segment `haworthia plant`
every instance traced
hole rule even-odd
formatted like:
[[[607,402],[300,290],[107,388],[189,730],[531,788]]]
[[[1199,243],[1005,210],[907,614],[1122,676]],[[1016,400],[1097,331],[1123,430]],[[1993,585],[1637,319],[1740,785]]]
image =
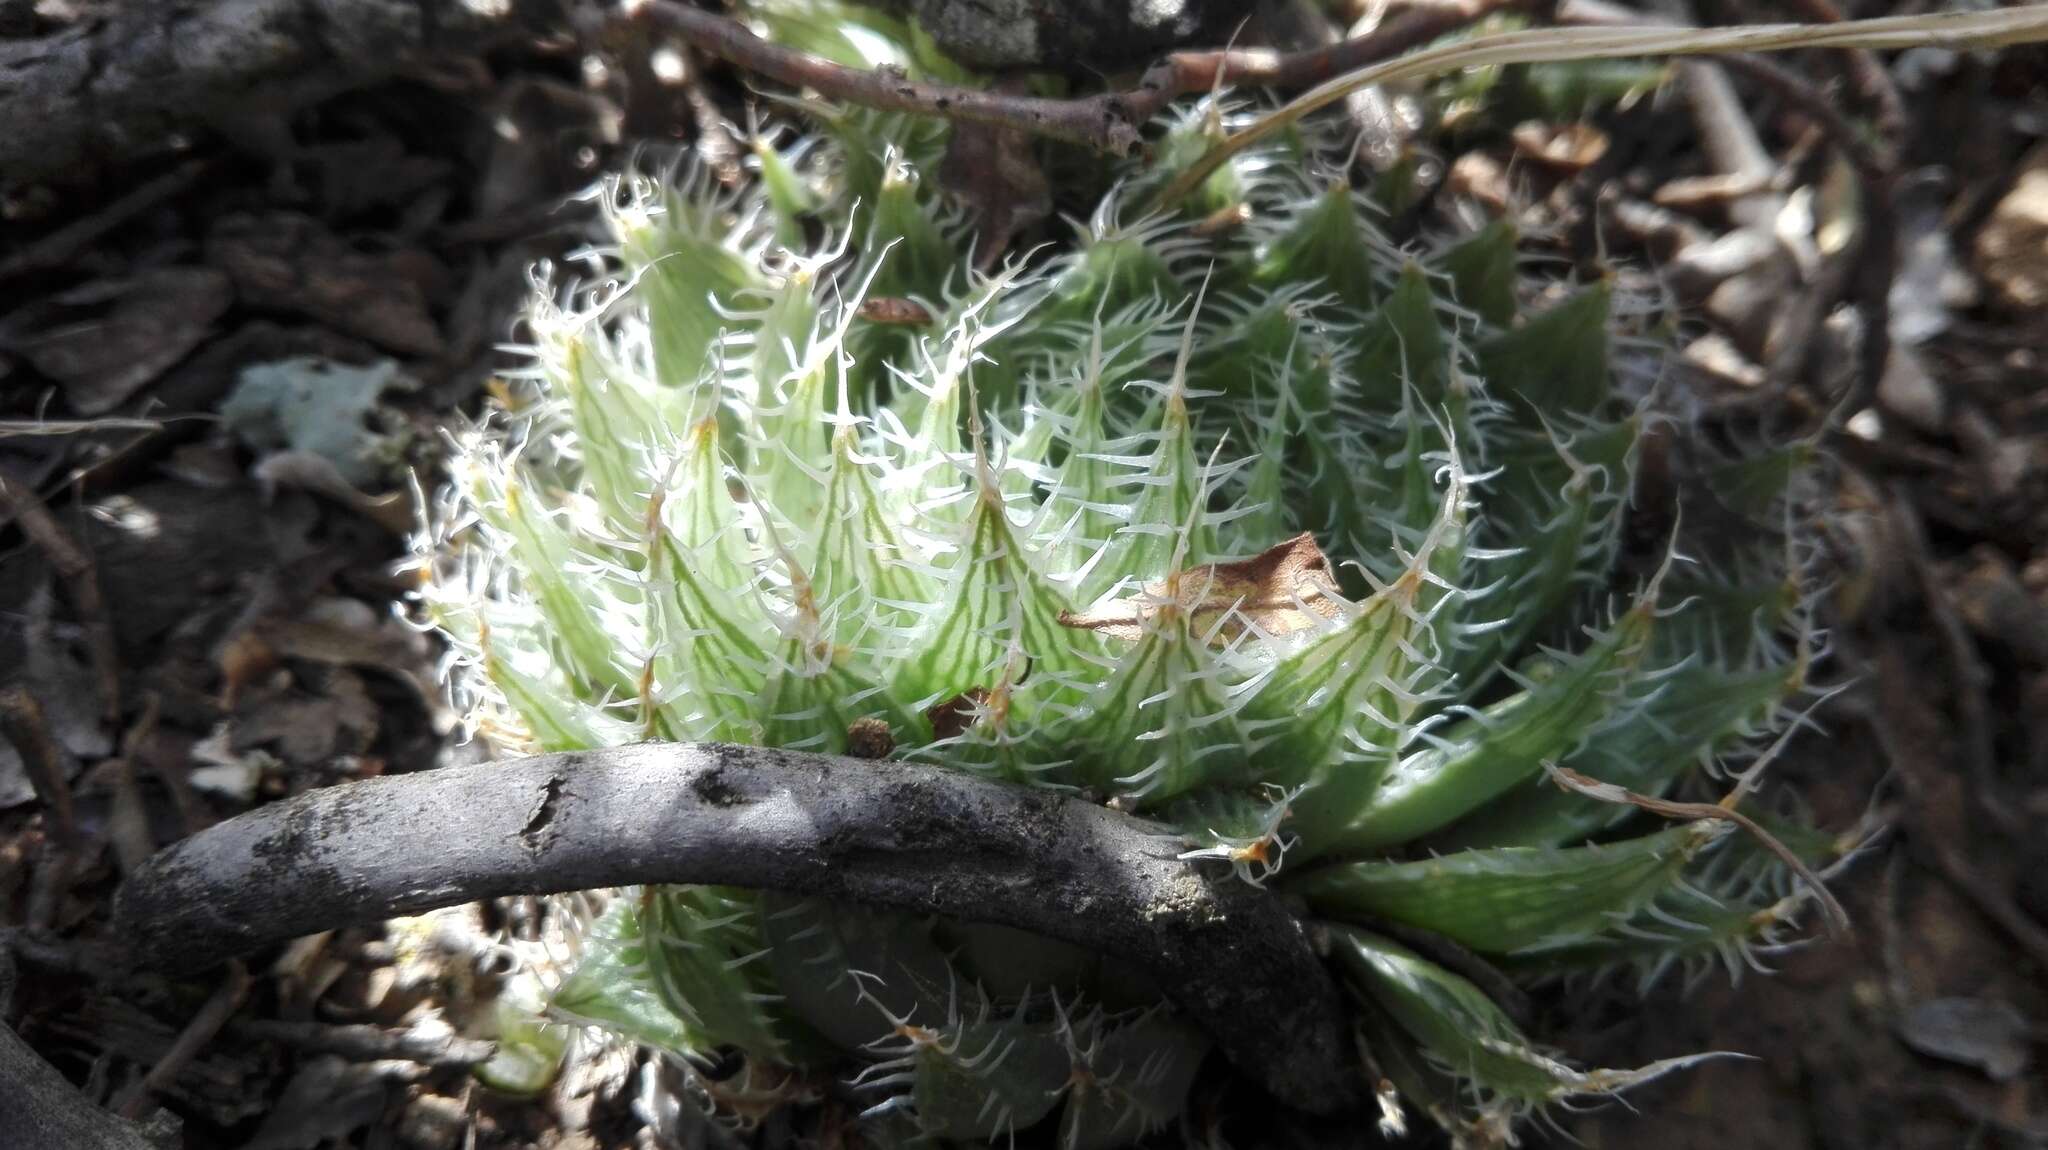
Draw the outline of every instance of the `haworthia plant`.
[[[755,142],[759,179],[745,190],[627,175],[611,184],[606,283],[534,303],[533,369],[504,411],[466,439],[435,537],[425,606],[463,660],[456,687],[494,743],[542,751],[657,740],[723,740],[840,753],[853,746],[1108,802],[1179,828],[1184,859],[1292,894],[1324,924],[1371,1056],[1410,1108],[1474,1140],[1546,1102],[1618,1089],[1654,1071],[1580,1070],[1540,1048],[1441,955],[1471,954],[1518,978],[1705,965],[1777,940],[1797,908],[1768,859],[1705,825],[1653,825],[1545,782],[1545,763],[1652,795],[1673,791],[1768,731],[1806,682],[1800,594],[1779,524],[1798,468],[1733,460],[1700,487],[1756,530],[1625,546],[1622,529],[1659,354],[1603,281],[1575,286],[1530,274],[1507,223],[1402,249],[1384,239],[1359,192],[1315,177],[1317,147],[1301,139],[1223,168],[1180,213],[1139,217],[1131,206],[1157,170],[1105,198],[1065,250],[975,272],[966,229],[931,190],[932,128],[850,110],[828,112],[821,140]],[[870,1099],[870,1136],[984,1139],[1042,1125],[1067,1148],[1123,1146],[1178,1118],[1207,1044],[1136,969],[1004,929],[765,893],[677,886],[631,892],[584,930],[583,964],[556,988],[547,1015],[693,1058],[735,1051],[757,1066],[842,1073]],[[894,33],[848,20],[783,28],[822,53],[875,53]],[[1197,108],[1157,151],[1170,167],[1211,120]],[[1251,223],[1219,234],[1204,217],[1242,203]],[[891,62],[916,70],[922,50],[899,37]]]

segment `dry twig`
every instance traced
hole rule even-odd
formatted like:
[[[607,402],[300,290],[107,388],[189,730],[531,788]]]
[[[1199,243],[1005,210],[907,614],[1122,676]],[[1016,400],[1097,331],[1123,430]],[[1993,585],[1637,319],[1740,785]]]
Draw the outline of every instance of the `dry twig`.
[[[31,272],[64,268],[96,240],[158,204],[176,197],[192,187],[205,172],[208,165],[203,159],[187,162],[142,184],[105,206],[70,224],[49,233],[0,262],[0,282]]]
[[[299,109],[335,94],[476,57],[514,38],[557,33],[569,24],[570,0],[522,0],[422,5],[415,0],[194,0],[169,5],[161,0],[116,0],[79,7],[88,13],[44,36],[0,40],[0,44],[0,190],[45,180],[79,181],[103,167],[171,151],[195,129],[216,128],[245,141],[277,140],[286,119]]]
[[[119,756],[110,766],[114,796],[107,823],[107,835],[112,844],[117,862],[124,875],[138,868],[155,852],[158,844],[151,828],[147,809],[141,794],[137,772],[136,759],[146,741],[154,735],[159,715],[159,698],[153,691],[146,695],[142,713],[123,737]]]
[[[56,829],[58,841],[67,847],[76,845],[79,839],[72,794],[67,778],[65,756],[49,727],[41,705],[25,688],[16,687],[0,693],[0,736],[12,744],[23,763],[32,788]]]
[[[1231,157],[1361,88],[1481,66],[1660,56],[1710,56],[1809,48],[1991,47],[2048,40],[2048,7],[2033,6],[1976,12],[1948,12],[1817,25],[1775,24],[1696,29],[1670,26],[1545,28],[1495,34],[1427,48],[1352,71],[1319,85],[1210,148],[1159,194],[1158,203],[1177,203]]]
[[[1890,357],[1890,293],[1897,269],[1896,159],[1891,145],[1872,144],[1845,118],[1833,102],[1796,73],[1772,61],[1753,56],[1732,56],[1723,63],[1771,90],[1778,97],[1813,119],[1850,165],[1859,181],[1863,214],[1848,278],[1851,301],[1863,318],[1855,392],[1836,401],[1835,408],[1844,419],[1873,399]]]
[[[1794,852],[1760,825],[1727,803],[1684,802],[1655,798],[1634,792],[1618,785],[1597,780],[1569,768],[1546,762],[1545,772],[1564,789],[1596,800],[1635,807],[1666,818],[1685,821],[1713,820],[1729,822],[1740,828],[1781,861],[1802,880],[1822,907],[1831,932],[1839,935],[1849,930],[1849,919],[1846,911],[1819,875]]]
[[[67,757],[49,727],[40,703],[22,687],[0,693],[0,737],[13,745],[54,830],[42,846],[25,910],[25,924],[38,930],[55,921],[57,909],[83,859],[86,844],[77,824],[72,791],[69,783]]]
[[[1982,809],[1997,802],[1996,796],[1968,792],[1996,766],[1988,760],[1974,760],[1966,772],[1949,771],[1908,741],[1898,714],[1915,706],[1926,708],[1911,661],[1893,645],[1882,652],[1877,677],[1880,696],[1866,717],[1880,751],[1901,783],[1908,826],[1907,842],[1919,862],[1933,870],[2024,949],[2038,963],[2048,967],[2048,929],[2015,901],[2008,886],[1973,861],[1963,844],[1973,841],[1966,808]],[[1930,612],[1955,667],[1958,725],[1971,728],[1962,737],[1972,741],[1972,757],[1990,755],[1988,741],[1977,745],[1979,733],[1989,736],[1991,717],[1972,677],[1973,649],[1948,605],[1927,555],[1923,524],[1907,498],[1901,492],[1891,499],[1888,510],[1894,536],[1905,549]],[[2001,823],[2012,816],[1998,812]]]
[[[143,431],[162,431],[163,424],[155,420],[113,417],[87,420],[0,420],[0,439],[20,437],[42,437],[124,430]]]
[[[354,1061],[406,1060],[429,1066],[468,1067],[487,1061],[498,1047],[495,1042],[461,1037],[455,1033],[422,1034],[412,1030],[395,1030],[369,1025],[347,1025],[273,1019],[259,1019],[231,1023],[227,1032],[236,1039],[275,1042],[306,1052],[332,1054]]]
[[[1177,862],[1160,828],[1085,802],[933,768],[729,745],[646,744],[390,776],[324,788],[238,816],[162,851],[117,894],[112,932],[133,965],[185,971],[314,931],[488,898],[648,883],[704,883],[774,889],[1018,927],[1126,959],[1151,971],[1163,987],[1242,1069],[1293,1106],[1313,1111],[1339,1110],[1362,1096],[1340,997],[1296,920],[1266,891]]]
[[[115,635],[90,555],[72,539],[28,486],[0,471],[0,523],[8,516],[18,521],[24,533],[43,552],[71,600],[88,637],[89,656],[96,675],[104,721],[117,725],[121,717],[120,668]]]
[[[1933,870],[2024,949],[2034,962],[2048,968],[2048,929],[2029,915],[2013,898],[2007,886],[1977,866],[1960,845],[1972,840],[1962,816],[1961,779],[1906,744],[1888,698],[1880,698],[1865,716],[1880,751],[1901,782],[1908,825],[1907,843],[1917,861]],[[1905,658],[1894,649],[1886,651],[1879,667],[1880,689],[1915,698],[1921,687],[1911,682]]]
[[[1896,92],[1879,101],[1880,141],[1873,143],[1848,120],[1834,101],[1797,72],[1759,55],[1736,53],[1719,58],[1720,67],[1755,82],[1814,121],[1849,163],[1859,182],[1864,217],[1847,277],[1842,277],[1864,322],[1854,393],[1821,401],[1845,418],[1873,398],[1889,359],[1890,291],[1896,271],[1896,128],[1887,128],[1883,109],[1896,106]],[[1754,134],[1728,105],[1731,96],[1704,78],[1693,85],[1709,149],[1722,155],[1724,165],[1754,176],[1768,157],[1758,156]],[[1565,0],[1555,12],[1559,24],[1591,28],[1686,28],[1604,0]],[[1810,351],[1817,345],[1810,335],[1791,341],[1796,351],[1784,361],[1797,371],[1810,367]],[[1816,325],[1834,305],[1835,291],[1808,310]],[[1786,397],[1783,386],[1772,389],[1769,397],[1775,402]],[[1800,5],[1828,5],[1829,0],[1793,0]],[[1857,51],[1858,59],[1870,57],[1868,51]]]
[[[1909,496],[1903,489],[1893,491],[1887,511],[1893,537],[1899,541],[1950,668],[1949,682],[1955,693],[1958,733],[1964,747],[1973,805],[2011,836],[2025,836],[2029,827],[2011,803],[2002,800],[1988,691],[1992,678],[1950,597],[1928,551],[1924,525]]]
[[[254,979],[240,961],[230,961],[221,984],[180,1033],[171,1046],[143,1078],[132,1086],[114,1108],[117,1113],[131,1120],[139,1120],[152,1108],[156,1096],[166,1090],[217,1034],[243,1003],[254,984]]]
[[[1907,128],[1907,119],[1900,93],[1883,65],[1869,49],[1854,49],[1846,53],[1849,72],[1860,99],[1870,106],[1877,131],[1888,144],[1895,146],[1903,139]],[[1846,16],[1833,0],[1787,0],[1788,5],[1806,19],[1815,23],[1831,24],[1844,22]]]
[[[1449,0],[1411,9],[1364,36],[1292,54],[1250,49],[1175,52],[1146,72],[1134,88],[1069,99],[1051,99],[962,86],[914,81],[896,72],[854,69],[767,41],[736,21],[678,0],[647,0],[635,7],[633,18],[677,36],[744,69],[856,105],[1011,128],[1121,156],[1134,152],[1141,145],[1140,129],[1176,98],[1209,92],[1221,85],[1297,88],[1314,84],[1372,62],[1395,56],[1508,6],[1515,0]]]

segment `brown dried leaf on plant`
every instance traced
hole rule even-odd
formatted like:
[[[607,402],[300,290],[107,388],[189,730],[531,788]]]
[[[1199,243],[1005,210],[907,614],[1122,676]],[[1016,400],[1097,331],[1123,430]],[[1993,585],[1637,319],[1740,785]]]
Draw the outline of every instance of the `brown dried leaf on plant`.
[[[1148,624],[1170,605],[1189,614],[1194,632],[1204,635],[1221,624],[1216,637],[1227,641],[1253,627],[1271,636],[1293,635],[1341,617],[1340,595],[1330,563],[1311,533],[1304,532],[1246,560],[1196,566],[1146,585],[1136,594],[1087,611],[1061,613],[1061,624],[1132,642],[1142,637]]]

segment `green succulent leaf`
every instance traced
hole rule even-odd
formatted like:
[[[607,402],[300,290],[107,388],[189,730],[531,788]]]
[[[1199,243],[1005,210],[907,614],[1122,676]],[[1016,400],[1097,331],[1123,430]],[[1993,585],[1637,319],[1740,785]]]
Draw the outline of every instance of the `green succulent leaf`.
[[[1335,837],[1333,849],[1355,852],[1381,849],[1433,833],[1538,773],[1544,761],[1565,758],[1624,702],[1651,629],[1654,597],[1631,608],[1586,650],[1568,657],[1541,682],[1533,682],[1511,697],[1450,726],[1396,766]]]
[[[1419,396],[1425,406],[1439,406],[1446,398],[1453,346],[1427,273],[1420,264],[1411,261],[1403,265],[1392,290],[1351,342],[1350,376],[1358,382],[1361,401],[1382,407],[1401,404],[1407,391]]]
[[[1086,1046],[1069,1046],[1075,1062],[1072,1082],[1059,1125],[1058,1144],[1061,1150],[1117,1150],[1168,1124],[1182,1112],[1195,1076],[1210,1046],[1207,1038],[1194,1028],[1157,1010],[1123,1023],[1099,1022],[1088,1030]]]
[[[1568,299],[1530,317],[1525,323],[1480,341],[1474,350],[1483,375],[1498,396],[1511,400],[1510,407],[1527,418],[1594,412],[1611,394],[1608,355],[1612,286],[1604,282],[1584,288]]]
[[[481,666],[540,751],[563,751],[615,744],[626,739],[626,729],[610,716],[578,701],[576,690],[565,681],[534,675],[503,656],[486,639]]]
[[[623,664],[619,647],[595,607],[605,601],[578,572],[602,561],[602,557],[578,554],[577,539],[559,524],[524,481],[514,476],[488,505],[496,509],[495,525],[509,536],[529,594],[553,628],[552,647],[557,652],[572,685],[588,684],[598,695],[631,692],[633,678]]]
[[[1384,290],[1379,278],[1398,260],[1364,221],[1353,191],[1347,185],[1335,184],[1324,190],[1288,220],[1283,230],[1273,237],[1253,270],[1253,282],[1268,287],[1284,283],[1318,283],[1348,306],[1364,313],[1376,307]]]
[[[722,315],[736,308],[746,293],[768,289],[769,279],[744,248],[751,238],[747,231],[730,227],[722,203],[678,191],[658,198],[650,193],[637,193],[635,201],[614,211],[613,221],[623,262],[636,279],[636,293],[645,303],[657,378],[669,388],[692,388],[714,367],[712,354],[727,322]]]
[[[569,397],[572,426],[581,445],[582,474],[615,529],[630,530],[644,520],[649,493],[644,482],[644,460],[672,425],[661,398],[642,394],[632,383],[632,372],[608,370],[605,352],[589,330],[564,334],[544,361],[551,377]],[[682,415],[709,416],[709,405],[702,411]],[[688,394],[694,389],[680,389],[669,398]]]
[[[900,1024],[944,1017],[954,981],[954,970],[932,936],[931,924],[903,914],[772,893],[760,895],[761,939],[768,949],[766,959],[787,1010],[845,1051],[859,1051],[890,1037]]]
[[[1636,713],[1593,733],[1583,747],[1560,764],[1586,775],[1645,795],[1662,796],[1686,771],[1765,723],[1800,681],[1797,672],[1783,668],[1731,673],[1697,665],[1680,667]],[[1448,851],[1503,846],[1543,846],[1580,843],[1629,817],[1631,809],[1593,801],[1540,779],[1509,793],[1431,840],[1437,850]]]
[[[1552,627],[1596,573],[1605,576],[1617,547],[1621,513],[1629,495],[1638,427],[1635,420],[1590,427],[1572,436],[1556,432],[1514,438],[1497,445],[1493,463],[1504,472],[1489,486],[1483,516],[1472,534],[1494,558],[1485,566],[1486,586],[1472,593],[1469,613],[1485,624],[1451,659],[1467,698],[1489,683],[1500,662]]]
[[[1607,933],[1620,920],[1672,886],[1689,861],[1721,832],[1721,824],[1689,824],[1617,843],[1560,849],[1504,847],[1463,851],[1447,856],[1403,862],[1369,860],[1327,866],[1288,880],[1287,889],[1304,897],[1317,913],[1338,918],[1365,916],[1425,929],[1481,953],[1500,954],[1557,947]]]
[[[818,1041],[779,1014],[779,997],[769,972],[750,894],[700,887],[644,888],[638,909],[649,978],[663,1006],[691,1031],[714,1043],[733,1046],[764,1062],[793,1066],[818,1053]]]
[[[716,1045],[686,1024],[665,1006],[655,985],[640,928],[638,902],[630,891],[583,931],[581,958],[575,969],[550,996],[545,1014],[551,1019],[577,1024],[598,1026],[630,1040],[679,1055],[703,1057]]]
[[[1511,1107],[1526,1107],[1581,1095],[1612,1094],[1698,1062],[1713,1055],[1665,1060],[1632,1070],[1577,1070],[1536,1049],[1499,1007],[1471,982],[1432,963],[1390,940],[1353,928],[1337,928],[1332,934],[1338,957],[1363,992],[1424,1050],[1433,1062]]]
[[[1446,248],[1442,257],[1442,267],[1453,283],[1453,298],[1493,328],[1506,329],[1512,324],[1519,307],[1516,291],[1518,230],[1512,221],[1504,217],[1495,220]]]
[[[1242,774],[1246,745],[1221,671],[1189,614],[1174,604],[1149,623],[1145,634],[1082,706],[1080,714],[1059,735],[1079,769],[1080,782],[1106,793],[1140,797],[1148,803],[1161,802],[1215,779]]]
[[[963,550],[944,607],[927,635],[918,641],[916,654],[899,665],[894,686],[898,698],[941,700],[991,685],[1007,661],[1013,639],[1033,665],[1033,673],[1056,677],[1094,674],[1083,656],[1085,638],[1061,626],[1060,617],[1067,605],[1024,549],[997,482],[984,475],[969,513]]]
[[[918,568],[915,556],[888,515],[872,479],[870,457],[862,453],[852,427],[841,427],[834,436],[832,461],[816,540],[813,584],[816,603],[830,623],[833,640],[846,645],[876,645],[885,637],[869,633],[876,628],[908,630],[920,621],[919,606],[931,601],[930,581]]]
[[[474,1068],[473,1075],[483,1085],[502,1092],[523,1097],[537,1096],[549,1088],[559,1075],[571,1037],[569,1027],[551,1023],[511,1003],[501,1000],[494,1009],[498,1044],[490,1058]]]
[[[985,1140],[1010,1135],[1045,1118],[1059,1101],[1072,1069],[1066,1049],[1052,1026],[1009,1019],[955,1020],[939,1029],[914,1035],[915,1050],[910,1054],[914,1111],[922,1130],[936,1138]]]

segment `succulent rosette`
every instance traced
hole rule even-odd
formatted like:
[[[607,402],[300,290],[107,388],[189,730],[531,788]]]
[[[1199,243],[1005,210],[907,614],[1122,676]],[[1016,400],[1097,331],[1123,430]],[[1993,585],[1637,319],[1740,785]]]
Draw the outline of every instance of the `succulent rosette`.
[[[1589,794],[1719,793],[1807,690],[1811,634],[1790,510],[1804,449],[1693,451],[1681,494],[1708,506],[1648,543],[1625,531],[1666,352],[1660,310],[1533,265],[1509,222],[1395,247],[1361,193],[1322,172],[1318,143],[1298,138],[1234,160],[1185,204],[1145,215],[1149,193],[1215,129],[1215,103],[1193,107],[1064,244],[976,271],[970,228],[932,189],[944,126],[850,110],[819,111],[816,138],[755,140],[751,178],[728,189],[691,164],[604,188],[611,236],[580,287],[536,277],[530,371],[462,447],[433,537],[425,607],[459,656],[452,680],[480,732],[505,749],[570,750],[646,740],[726,742],[910,760],[1085,797],[1158,822],[1181,857],[1298,899],[1353,996],[1359,1033],[1397,1122],[1405,1107],[1477,1141],[1550,1101],[1610,1092],[1669,1067],[1582,1071],[1540,1046],[1444,954],[1467,955],[1517,981],[1732,967],[1791,937],[1810,898],[1778,857],[1716,820],[1666,822]],[[841,1074],[866,1099],[870,1139],[984,1139],[1044,1124],[1064,1147],[1122,1146],[1178,1118],[1209,1044],[1137,969],[1016,930],[766,892],[669,886],[628,892],[583,930],[581,963],[551,986],[545,1013],[696,1059],[737,1050],[754,1068]],[[896,66],[918,68],[914,39],[879,16],[782,27],[784,36],[842,56],[896,43]],[[1829,842],[1784,823],[1779,836],[1817,865]]]

